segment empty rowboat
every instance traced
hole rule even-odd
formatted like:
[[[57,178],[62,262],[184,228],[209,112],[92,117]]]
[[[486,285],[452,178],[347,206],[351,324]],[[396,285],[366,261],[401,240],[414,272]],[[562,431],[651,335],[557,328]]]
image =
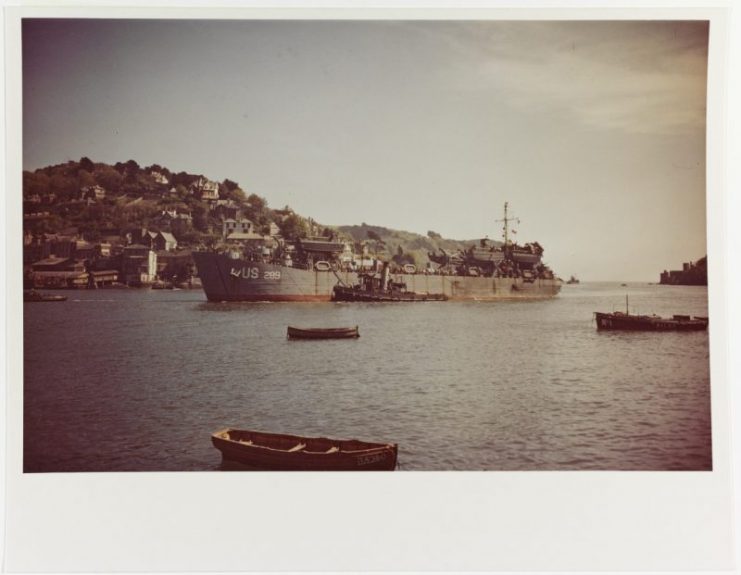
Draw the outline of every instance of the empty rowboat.
[[[300,328],[288,326],[287,331],[287,335],[289,339],[335,339],[358,338],[359,334],[358,326],[350,327],[322,328]]]
[[[321,437],[317,438],[226,428],[212,434],[212,443],[221,453],[224,461],[236,462],[248,468],[271,471],[391,471],[396,469],[398,444],[372,443],[353,439],[347,440],[340,440]]]

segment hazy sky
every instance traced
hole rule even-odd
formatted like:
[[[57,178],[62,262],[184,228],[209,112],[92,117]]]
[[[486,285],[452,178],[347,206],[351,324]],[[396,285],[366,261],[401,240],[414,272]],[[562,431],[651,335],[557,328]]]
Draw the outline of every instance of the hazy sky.
[[[538,240],[545,248],[545,260],[564,278],[658,281],[659,272],[705,255],[705,119],[708,25],[704,22],[421,22],[94,20],[25,20],[23,28],[24,119],[24,170],[86,157],[108,163],[133,159],[143,166],[155,163],[220,180],[228,177],[277,208],[286,205],[325,224],[374,224],[426,234],[428,229],[456,239],[500,238],[503,202],[509,201],[521,242]]]

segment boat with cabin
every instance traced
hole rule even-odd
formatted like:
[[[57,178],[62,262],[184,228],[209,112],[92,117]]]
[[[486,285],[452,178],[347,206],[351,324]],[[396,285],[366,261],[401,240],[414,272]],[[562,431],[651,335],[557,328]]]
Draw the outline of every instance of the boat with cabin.
[[[449,298],[443,293],[420,293],[409,291],[404,281],[396,281],[391,276],[388,262],[384,262],[381,273],[363,273],[358,275],[359,283],[351,286],[340,284],[334,285],[332,297],[333,301],[356,302],[412,302],[445,301]]]
[[[650,331],[702,331],[707,329],[708,323],[708,318],[703,316],[695,316],[675,314],[670,318],[666,318],[655,315],[644,315],[630,314],[628,306],[628,298],[626,295],[626,312],[616,311],[611,313],[595,312],[595,318],[598,330]]]

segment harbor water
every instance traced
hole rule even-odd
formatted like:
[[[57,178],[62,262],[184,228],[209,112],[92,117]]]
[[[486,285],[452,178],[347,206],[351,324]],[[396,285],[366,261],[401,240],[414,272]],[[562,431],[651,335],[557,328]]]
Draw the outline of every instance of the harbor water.
[[[708,333],[597,332],[592,312],[624,310],[626,293],[633,313],[707,315],[707,288],[630,284],[584,283],[565,286],[555,299],[528,302],[359,304],[355,303],[208,303],[198,290],[103,289],[59,292],[69,297],[64,303],[24,303],[24,472],[145,471],[205,471],[222,469],[221,455],[210,443],[210,433],[228,426],[274,432],[399,443],[400,470],[712,470]],[[287,325],[302,327],[359,326],[359,340],[292,341],[286,338]]]

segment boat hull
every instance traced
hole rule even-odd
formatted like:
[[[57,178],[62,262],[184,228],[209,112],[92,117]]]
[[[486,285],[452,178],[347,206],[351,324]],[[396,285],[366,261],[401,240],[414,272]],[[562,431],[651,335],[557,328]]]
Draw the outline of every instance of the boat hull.
[[[680,320],[663,318],[651,316],[639,316],[624,314],[595,312],[595,316],[598,330],[650,331],[702,331],[707,329],[708,322],[706,318],[684,319]]]
[[[335,440],[324,438],[308,438],[297,436],[261,433],[228,429],[211,434],[212,444],[221,452],[223,461],[234,462],[251,469],[270,471],[393,471],[397,465],[398,446],[394,444],[375,444],[353,440]],[[303,445],[302,450],[296,450],[291,445]]]
[[[290,339],[351,339],[359,337],[359,331],[357,326],[352,328],[297,328],[292,326],[288,326],[287,331],[287,337]]]
[[[444,301],[448,298],[443,294],[433,294],[410,292],[380,291],[368,291],[341,286],[335,286],[333,296],[333,301],[358,302],[415,302]]]
[[[258,302],[262,301],[285,302],[315,302],[332,301],[333,287],[338,284],[348,286],[358,284],[358,276],[355,272],[309,270],[231,258],[223,254],[204,252],[194,252],[193,256],[207,300],[217,302]],[[405,283],[408,291],[420,294],[442,294],[449,300],[460,301],[483,301],[545,299],[555,297],[562,287],[557,279],[535,279],[529,282],[521,278],[503,278],[403,273],[405,274],[391,274],[396,281]]]

